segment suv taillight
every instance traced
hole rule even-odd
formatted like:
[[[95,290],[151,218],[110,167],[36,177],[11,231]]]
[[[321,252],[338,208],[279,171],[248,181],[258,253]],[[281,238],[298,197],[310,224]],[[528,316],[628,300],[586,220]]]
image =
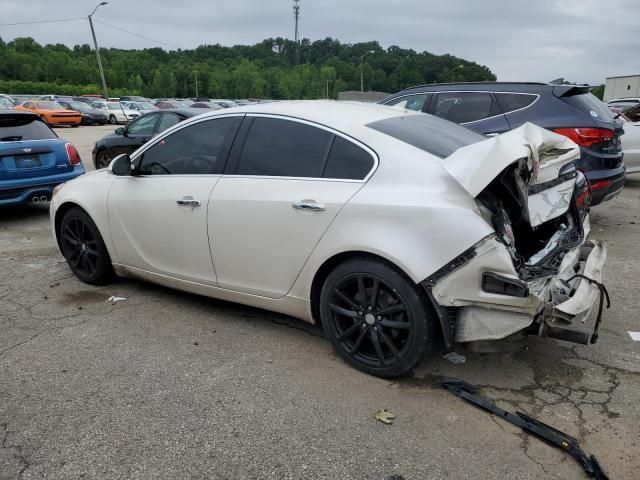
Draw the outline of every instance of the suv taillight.
[[[77,165],[81,163],[81,159],[79,154],[75,146],[74,146],[70,143],[66,143],[65,146],[69,161],[70,165]]]
[[[554,132],[567,137],[578,145],[585,147],[589,147],[595,144],[610,141],[614,139],[616,135],[614,131],[608,129],[596,128],[559,128],[553,130]]]

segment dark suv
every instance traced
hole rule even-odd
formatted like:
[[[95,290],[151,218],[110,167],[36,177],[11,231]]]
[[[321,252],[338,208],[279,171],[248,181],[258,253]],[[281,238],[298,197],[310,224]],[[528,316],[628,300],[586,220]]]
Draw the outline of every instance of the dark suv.
[[[477,82],[479,83],[435,84],[412,87],[390,96],[379,103],[429,113],[452,121],[484,135],[499,134],[518,127],[528,121],[568,137],[580,146],[582,154],[577,167],[584,172],[590,182],[593,193],[591,205],[595,205],[618,194],[624,186],[625,172],[620,136],[623,132],[622,123],[614,118],[608,107],[590,93],[590,88],[581,86],[528,83]]]

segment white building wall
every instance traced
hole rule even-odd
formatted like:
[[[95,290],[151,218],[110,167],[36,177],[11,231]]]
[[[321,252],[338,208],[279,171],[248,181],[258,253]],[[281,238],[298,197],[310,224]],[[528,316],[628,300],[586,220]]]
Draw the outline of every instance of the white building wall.
[[[635,75],[633,76],[611,77],[606,79],[605,89],[603,97],[603,100],[606,101],[617,98],[634,97],[640,97],[640,75]]]

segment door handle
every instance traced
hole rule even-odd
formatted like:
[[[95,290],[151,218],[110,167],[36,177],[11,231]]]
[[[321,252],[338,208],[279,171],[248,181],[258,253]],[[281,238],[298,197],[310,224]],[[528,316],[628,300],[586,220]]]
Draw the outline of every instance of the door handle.
[[[181,199],[176,202],[179,206],[185,206],[196,207],[201,205],[201,202],[197,200],[193,199],[194,198],[189,196]]]
[[[302,202],[293,203],[292,206],[294,209],[306,211],[325,211],[326,209],[325,204],[319,204],[313,201],[300,201]]]

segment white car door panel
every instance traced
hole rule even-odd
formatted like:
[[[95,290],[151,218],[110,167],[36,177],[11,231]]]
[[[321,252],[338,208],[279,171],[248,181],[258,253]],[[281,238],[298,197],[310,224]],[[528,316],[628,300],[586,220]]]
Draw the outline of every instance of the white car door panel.
[[[363,185],[359,182],[326,181],[321,179],[293,179],[266,177],[222,177],[215,188],[209,204],[208,227],[219,285],[224,288],[275,298],[283,297],[290,289],[313,249],[341,208]]]
[[[158,175],[139,177],[120,177],[116,179],[109,195],[108,210],[111,235],[121,264],[183,279],[213,285],[217,283],[210,252],[207,231],[207,204],[212,191],[219,179],[217,176],[201,175],[186,176]]]

